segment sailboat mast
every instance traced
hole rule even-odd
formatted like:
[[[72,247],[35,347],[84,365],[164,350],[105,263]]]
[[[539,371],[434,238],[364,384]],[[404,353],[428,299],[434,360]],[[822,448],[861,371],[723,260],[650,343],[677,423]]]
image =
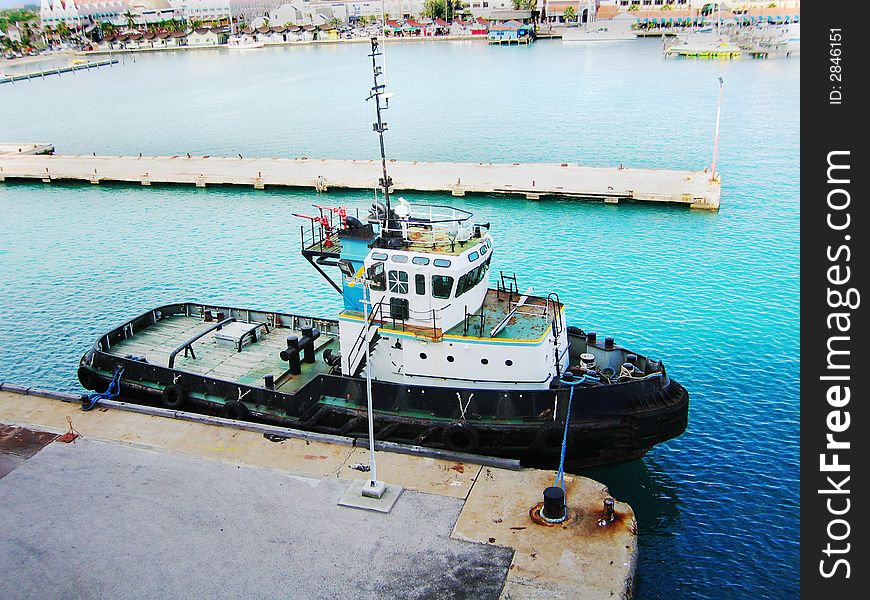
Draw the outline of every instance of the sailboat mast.
[[[385,201],[386,213],[385,219],[387,226],[389,223],[389,216],[391,211],[390,198],[390,189],[392,186],[392,180],[387,173],[384,138],[384,133],[387,129],[387,125],[382,119],[382,108],[380,102],[380,96],[384,91],[385,85],[379,83],[378,79],[383,73],[382,68],[377,65],[376,57],[383,55],[378,51],[379,45],[377,37],[372,37],[371,39],[373,78],[373,84],[370,97],[374,99],[376,108],[377,121],[373,126],[374,131],[379,135],[380,152],[382,164],[382,176],[379,183],[383,193]]]

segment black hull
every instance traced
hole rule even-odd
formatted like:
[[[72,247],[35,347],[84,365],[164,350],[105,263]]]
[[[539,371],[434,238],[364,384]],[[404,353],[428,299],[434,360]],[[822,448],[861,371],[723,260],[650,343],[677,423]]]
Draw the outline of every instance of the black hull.
[[[376,438],[380,440],[520,460],[524,466],[553,469],[558,467],[570,392],[568,387],[540,391],[492,390],[443,388],[373,382]],[[274,424],[298,429],[367,439],[365,379],[319,374],[293,395],[259,387],[246,386],[110,355],[95,348],[83,357],[79,370],[80,382],[88,389],[104,391],[116,367],[124,366],[121,390],[124,400],[161,405],[177,409]],[[687,426],[689,394],[679,383],[665,376],[595,387],[576,387],[573,395],[565,468],[575,469],[630,460],[643,456],[651,447],[680,435]],[[182,398],[165,394],[163,389],[174,384],[183,390]],[[470,392],[474,393],[463,418],[456,392],[467,401]],[[244,392],[244,403],[236,400]]]

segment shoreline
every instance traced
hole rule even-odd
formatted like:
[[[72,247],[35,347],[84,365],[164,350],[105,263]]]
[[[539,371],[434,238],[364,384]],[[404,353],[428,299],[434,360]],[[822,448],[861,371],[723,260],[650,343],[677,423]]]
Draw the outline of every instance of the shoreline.
[[[184,46],[149,48],[76,51],[74,55],[81,56],[119,54],[130,54],[169,51],[184,51],[229,49],[225,43],[220,45]],[[416,37],[389,37],[381,38],[383,43],[409,43],[455,41],[463,41],[476,43],[489,41],[486,36],[420,36]],[[353,38],[351,39],[325,40],[303,40],[283,42],[266,42],[264,47],[286,47],[316,45],[325,45],[369,43],[370,38]],[[260,48],[252,48],[238,51],[249,52]]]
[[[34,64],[62,59],[68,59],[76,54],[76,51],[70,50],[62,50],[54,53],[35,56],[24,56],[20,58],[8,59],[1,63],[0,66],[16,67],[30,64]]]

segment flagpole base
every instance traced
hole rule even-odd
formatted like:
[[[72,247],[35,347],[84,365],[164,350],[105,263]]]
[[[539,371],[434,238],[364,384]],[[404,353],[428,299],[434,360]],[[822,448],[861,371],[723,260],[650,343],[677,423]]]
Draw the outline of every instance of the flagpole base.
[[[368,498],[381,499],[386,492],[387,486],[384,482],[371,480],[368,480],[362,488],[361,493],[362,496]]]

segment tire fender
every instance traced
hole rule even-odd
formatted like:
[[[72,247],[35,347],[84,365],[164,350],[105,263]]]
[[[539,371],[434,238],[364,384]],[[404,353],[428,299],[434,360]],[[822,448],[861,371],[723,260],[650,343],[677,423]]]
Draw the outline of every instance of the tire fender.
[[[176,384],[172,384],[165,387],[161,397],[164,406],[169,409],[176,410],[180,409],[185,403],[187,399],[187,390],[181,386]]]
[[[479,448],[479,435],[476,429],[469,423],[462,421],[456,421],[446,426],[442,433],[442,441],[447,449],[457,452],[473,453]]]

